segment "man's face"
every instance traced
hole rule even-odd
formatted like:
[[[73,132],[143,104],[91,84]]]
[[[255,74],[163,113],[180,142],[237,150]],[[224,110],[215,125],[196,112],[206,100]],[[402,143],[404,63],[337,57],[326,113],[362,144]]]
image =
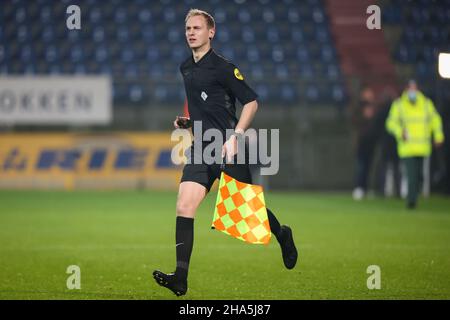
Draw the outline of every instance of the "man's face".
[[[416,92],[418,90],[417,85],[416,83],[412,83],[408,84],[407,90],[411,92]]]
[[[407,88],[408,97],[411,103],[415,104],[417,95],[417,89],[418,91],[417,84],[415,83],[410,83]]]
[[[210,38],[214,37],[214,29],[208,29],[206,20],[203,16],[197,15],[199,16],[193,16],[188,19],[186,23],[186,39],[188,44],[191,49],[196,49],[201,47],[210,42]]]

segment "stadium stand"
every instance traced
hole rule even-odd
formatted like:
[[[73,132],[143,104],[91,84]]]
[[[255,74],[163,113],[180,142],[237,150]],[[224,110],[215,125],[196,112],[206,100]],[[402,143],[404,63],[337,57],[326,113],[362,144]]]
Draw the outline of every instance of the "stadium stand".
[[[442,85],[448,87],[448,81],[441,81],[437,72],[438,52],[450,52],[450,0],[421,0],[411,1],[391,0],[386,2],[383,8],[383,21],[390,29],[390,33],[396,35],[391,42],[392,52],[392,56],[398,67],[400,78],[404,78],[413,77],[417,79],[427,94],[434,98],[436,91],[436,86]],[[450,90],[439,90],[446,96],[440,98],[450,99]]]
[[[374,1],[368,0],[324,0],[325,7],[329,17],[331,30],[336,46],[337,51],[340,57],[340,65],[349,87],[354,80],[358,81],[361,87],[370,87],[378,95],[385,90],[389,88],[395,88],[397,84],[397,77],[384,34],[383,28],[379,29],[369,29],[366,23],[369,16],[366,12],[368,8],[372,5]]]
[[[3,0],[0,15],[0,75],[49,74],[109,74],[113,79],[113,96],[115,104],[146,105],[156,103],[180,105],[184,99],[184,91],[178,69],[180,62],[190,54],[185,44],[183,22],[188,8],[197,7],[210,11],[215,17],[218,29],[214,45],[216,51],[238,64],[242,72],[256,89],[262,101],[284,105],[313,105],[322,104],[343,106],[347,95],[337,53],[331,36],[328,18],[321,0],[296,1],[292,0],[275,1],[269,0],[248,1],[242,0],[229,1],[221,0],[202,1],[186,0],[182,1],[168,0],[155,1],[135,0],[122,1],[70,0],[55,1],[49,0],[28,1],[24,0]],[[66,7],[72,4],[78,4],[82,11],[82,29],[69,31],[66,27]]]

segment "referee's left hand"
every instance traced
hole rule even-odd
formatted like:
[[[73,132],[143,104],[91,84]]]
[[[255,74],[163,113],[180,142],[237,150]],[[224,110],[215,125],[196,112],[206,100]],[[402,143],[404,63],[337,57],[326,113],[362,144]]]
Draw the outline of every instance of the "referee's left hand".
[[[222,159],[226,154],[227,160],[227,162],[231,162],[232,158],[233,160],[234,155],[236,155],[238,151],[238,147],[237,138],[235,135],[232,135],[224,144],[222,148]]]

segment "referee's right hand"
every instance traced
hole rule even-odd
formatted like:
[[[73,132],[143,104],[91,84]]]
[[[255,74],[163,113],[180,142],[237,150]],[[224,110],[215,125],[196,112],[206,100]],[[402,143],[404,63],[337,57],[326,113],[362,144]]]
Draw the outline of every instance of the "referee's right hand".
[[[188,117],[178,116],[177,116],[174,122],[174,125],[176,129],[180,128],[181,129],[189,129],[192,125],[190,120]]]
[[[178,124],[179,117],[177,115],[176,118],[173,123],[174,127],[177,129],[179,129],[180,128]]]

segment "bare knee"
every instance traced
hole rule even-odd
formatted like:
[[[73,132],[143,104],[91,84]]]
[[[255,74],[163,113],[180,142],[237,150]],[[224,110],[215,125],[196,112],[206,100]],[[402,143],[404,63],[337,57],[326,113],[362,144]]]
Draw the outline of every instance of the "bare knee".
[[[187,217],[190,218],[194,218],[197,209],[203,199],[206,195],[206,188],[200,184],[193,182],[187,181],[180,184],[177,202],[176,209],[177,216]]]
[[[176,212],[177,216],[187,217],[192,218],[194,218],[196,210],[195,206],[186,201],[178,201],[176,207]]]

